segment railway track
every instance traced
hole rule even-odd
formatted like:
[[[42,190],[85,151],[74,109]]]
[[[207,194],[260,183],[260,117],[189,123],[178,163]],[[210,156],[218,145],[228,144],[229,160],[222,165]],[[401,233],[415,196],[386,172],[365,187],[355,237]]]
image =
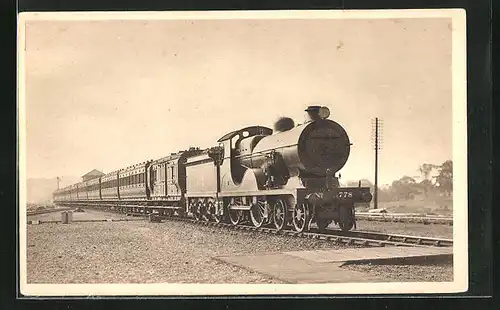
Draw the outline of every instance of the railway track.
[[[411,223],[430,224],[453,225],[453,217],[435,216],[430,216],[411,214],[402,214],[380,213],[356,212],[356,219],[361,220],[373,221],[394,222]]]
[[[27,211],[26,214],[27,216],[43,214],[49,213],[60,212],[70,210],[73,208],[65,207],[63,208],[57,208],[45,209],[41,210]]]
[[[441,247],[449,247],[453,246],[453,241],[450,239],[437,238],[406,235],[392,234],[377,232],[353,231],[346,232],[339,230],[328,230],[337,235],[347,235],[354,236],[360,238],[378,240],[382,241],[402,243],[402,244],[430,246]]]
[[[186,222],[195,225],[212,227],[230,230],[253,231],[269,234],[290,236],[318,240],[323,240],[333,242],[339,244],[354,245],[370,247],[397,246],[430,247],[453,247],[453,240],[418,236],[393,234],[377,232],[351,231],[347,232],[335,229],[329,229],[324,232],[320,232],[316,229],[312,228],[310,232],[303,232],[299,233],[292,230],[283,230],[279,231],[273,228],[265,227],[258,227],[248,224],[244,224],[235,226],[229,223],[218,223],[211,221],[199,221],[191,218],[174,216],[162,216],[157,219],[168,221]],[[139,212],[127,212],[127,215],[145,217],[151,216],[150,214]],[[95,208],[94,205],[89,208]]]
[[[398,235],[392,234],[370,232],[354,231],[345,232],[338,230],[328,230],[322,233],[316,231],[304,232],[300,233],[290,230],[286,230],[278,231],[272,228],[262,227],[258,228],[250,225],[240,225],[236,226],[226,223],[220,223],[201,221],[197,221],[193,219],[174,217],[166,217],[165,220],[186,222],[202,226],[218,227],[232,230],[255,231],[271,234],[292,236],[319,240],[332,241],[341,244],[378,247],[389,246],[411,246],[434,247],[451,247],[454,241],[447,239],[443,239],[415,236]]]
[[[145,219],[93,219],[89,220],[73,220],[72,222],[76,223],[91,222],[124,222],[144,220]],[[56,223],[60,223],[63,221],[59,220],[31,220],[26,224],[43,224]]]

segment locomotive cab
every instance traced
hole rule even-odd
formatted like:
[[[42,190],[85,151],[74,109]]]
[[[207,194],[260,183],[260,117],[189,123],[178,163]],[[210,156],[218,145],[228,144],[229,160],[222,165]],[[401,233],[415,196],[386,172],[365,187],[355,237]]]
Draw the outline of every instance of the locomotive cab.
[[[219,144],[219,147],[223,148],[224,155],[222,160],[221,173],[225,179],[222,186],[233,187],[241,183],[243,177],[246,171],[249,167],[241,164],[237,159],[239,156],[251,154],[256,145],[264,138],[272,134],[272,129],[262,126],[252,126],[231,132],[225,135],[218,140]]]

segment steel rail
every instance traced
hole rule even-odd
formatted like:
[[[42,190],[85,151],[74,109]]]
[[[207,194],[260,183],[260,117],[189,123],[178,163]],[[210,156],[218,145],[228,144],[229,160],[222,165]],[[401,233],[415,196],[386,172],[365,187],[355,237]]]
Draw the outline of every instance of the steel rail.
[[[145,218],[131,219],[126,218],[124,219],[98,219],[76,220],[72,220],[71,223],[94,222],[125,222],[138,221],[142,221],[146,220]],[[63,222],[60,220],[29,220],[27,223],[28,225],[43,224],[55,223],[58,224]]]
[[[292,230],[285,230],[279,231],[273,228],[263,227],[256,227],[249,225],[239,225],[235,226],[227,223],[222,223],[199,221],[193,219],[176,217],[162,217],[162,219],[192,223],[198,225],[203,226],[220,227],[237,230],[250,231],[257,231],[270,234],[293,236],[312,239],[332,241],[350,245],[373,246],[379,247],[388,245],[391,246],[411,246],[434,247],[450,247],[454,244],[452,240],[446,239],[433,238],[418,236],[411,236],[391,234],[371,232],[353,231],[346,232],[338,230],[328,230],[323,233],[312,231],[300,233]]]
[[[406,244],[421,245],[440,247],[449,247],[453,246],[453,240],[451,239],[438,238],[421,236],[405,235],[377,232],[357,231],[359,230],[345,232],[340,230],[334,229],[336,230],[328,230],[329,234],[331,232],[338,235],[348,235],[355,236],[361,238],[366,238],[376,240],[389,241],[394,242],[398,242]]]
[[[73,208],[67,207],[63,208],[57,208],[38,210],[30,211],[26,211],[26,215],[29,216],[43,214],[49,213],[60,212],[70,210]]]
[[[453,217],[428,216],[423,215],[403,214],[377,213],[366,213],[356,212],[355,216],[357,220],[377,221],[388,222],[416,223],[427,224],[434,224],[453,225]]]

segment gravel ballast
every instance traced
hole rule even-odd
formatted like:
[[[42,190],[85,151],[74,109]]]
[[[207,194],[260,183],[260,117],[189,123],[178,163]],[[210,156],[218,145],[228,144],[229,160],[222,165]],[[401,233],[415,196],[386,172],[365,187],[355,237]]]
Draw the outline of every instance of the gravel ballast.
[[[199,226],[181,222],[151,223],[144,221],[135,222],[84,222],[68,224],[59,224],[51,223],[27,226],[27,269],[28,283],[283,283],[279,280],[217,261],[214,257],[231,255],[319,249],[338,249],[344,247],[330,242],[264,234],[255,232],[225,230]]]

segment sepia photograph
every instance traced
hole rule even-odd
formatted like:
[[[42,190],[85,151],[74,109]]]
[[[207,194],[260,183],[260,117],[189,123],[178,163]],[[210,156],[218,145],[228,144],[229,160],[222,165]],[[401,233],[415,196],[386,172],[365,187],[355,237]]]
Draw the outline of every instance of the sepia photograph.
[[[456,9],[428,10],[371,10],[142,12],[20,13],[18,46],[19,240],[20,293],[25,296],[210,295],[448,293],[467,291],[468,279],[467,213],[467,147],[465,11]]]

